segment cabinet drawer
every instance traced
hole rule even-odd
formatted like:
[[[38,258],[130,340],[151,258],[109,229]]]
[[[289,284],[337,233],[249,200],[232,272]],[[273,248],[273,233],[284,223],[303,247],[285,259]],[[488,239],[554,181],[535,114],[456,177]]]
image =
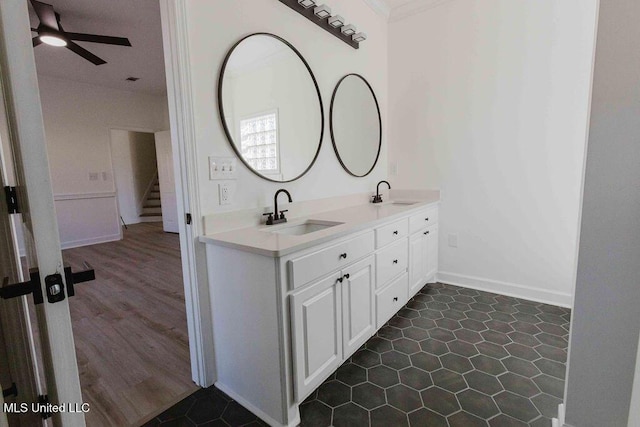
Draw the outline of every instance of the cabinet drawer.
[[[391,318],[405,303],[407,299],[408,285],[408,276],[406,273],[394,281],[386,288],[376,295],[376,308],[377,328],[379,328]]]
[[[413,215],[409,219],[409,232],[413,233],[427,226],[437,223],[438,219],[438,208],[430,208],[432,209],[425,210]]]
[[[352,239],[317,251],[289,261],[288,265],[290,280],[290,286],[293,290],[309,282],[326,274],[333,272],[374,251],[374,236],[372,231]]]
[[[380,227],[375,230],[376,236],[376,248],[380,248],[388,244],[403,238],[408,235],[408,221],[406,218],[381,227]]]
[[[406,270],[408,263],[408,242],[406,238],[403,239],[381,250],[376,255],[376,279],[377,287],[381,288],[385,286],[389,280]]]

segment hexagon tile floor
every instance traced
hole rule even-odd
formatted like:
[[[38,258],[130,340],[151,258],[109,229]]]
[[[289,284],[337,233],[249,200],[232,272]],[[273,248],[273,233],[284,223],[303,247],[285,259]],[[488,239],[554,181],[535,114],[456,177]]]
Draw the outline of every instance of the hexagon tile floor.
[[[484,292],[437,283],[427,285],[359,350],[348,360],[300,406],[302,426],[367,426],[492,427],[515,426],[549,427],[563,396],[569,329],[570,309]],[[146,425],[266,425],[220,391],[213,387],[197,392]]]

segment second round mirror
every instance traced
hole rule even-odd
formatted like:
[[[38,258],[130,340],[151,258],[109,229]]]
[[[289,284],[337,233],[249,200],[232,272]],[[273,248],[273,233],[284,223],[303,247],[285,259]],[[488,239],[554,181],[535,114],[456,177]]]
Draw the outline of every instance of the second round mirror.
[[[331,135],[334,149],[343,168],[350,174],[357,177],[362,177],[368,175],[376,165],[380,153],[382,132],[381,125],[381,118],[378,103],[372,88],[364,78],[357,74],[349,74],[342,78],[338,83],[334,91],[331,104],[330,123]]]

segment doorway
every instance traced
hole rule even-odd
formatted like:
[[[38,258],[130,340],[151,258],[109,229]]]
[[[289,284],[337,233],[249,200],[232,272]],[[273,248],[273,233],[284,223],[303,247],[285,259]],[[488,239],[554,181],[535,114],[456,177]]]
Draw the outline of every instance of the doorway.
[[[159,224],[143,223],[122,233],[118,216],[110,213],[118,212],[113,170],[99,162],[105,159],[99,143],[115,120],[107,120],[101,130],[93,134],[87,132],[86,122],[81,113],[73,114],[75,121],[59,119],[66,106],[73,106],[94,117],[104,117],[101,111],[89,111],[86,100],[95,98],[90,94],[110,92],[106,86],[88,89],[92,84],[43,76],[43,80],[55,81],[54,89],[41,91],[48,145],[60,234],[64,249],[63,258],[74,270],[86,268],[86,261],[96,270],[97,281],[76,288],[76,296],[69,301],[75,339],[75,349],[85,401],[90,401],[92,394],[97,402],[86,416],[88,425],[138,425],[195,390],[191,372],[184,291],[181,271],[180,236],[164,232]],[[151,130],[167,129],[168,114],[154,114],[160,125],[150,125]],[[71,146],[69,135],[93,147]],[[107,94],[99,103],[113,106],[116,102]],[[68,239],[64,232],[85,234]],[[114,407],[124,407],[123,414],[114,414]],[[157,400],[158,394],[171,399],[165,402]],[[148,313],[144,313],[145,303],[152,305]],[[131,118],[123,107],[121,117]],[[87,226],[96,219],[100,227]],[[47,107],[47,101],[55,100],[53,108]],[[59,88],[76,86],[68,92]],[[122,266],[122,262],[130,262],[133,267]],[[123,240],[119,240],[113,236],[121,233]],[[54,146],[59,141],[66,142],[63,146]],[[128,390],[133,394],[118,396]],[[68,227],[60,225],[62,217]],[[122,331],[116,330],[119,324],[123,325]],[[95,236],[85,235],[98,230]],[[165,384],[159,384],[157,378],[164,380]],[[72,1],[60,2],[72,6]],[[60,96],[50,96],[58,90]],[[154,363],[163,365],[160,370]]]

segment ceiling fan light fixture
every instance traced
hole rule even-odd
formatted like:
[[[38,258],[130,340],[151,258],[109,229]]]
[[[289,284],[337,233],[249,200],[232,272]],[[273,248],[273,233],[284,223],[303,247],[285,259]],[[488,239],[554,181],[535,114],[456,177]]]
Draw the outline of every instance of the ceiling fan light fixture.
[[[41,29],[39,32],[39,37],[42,42],[49,45],[59,47],[63,47],[67,45],[67,42],[58,32],[46,29]]]

